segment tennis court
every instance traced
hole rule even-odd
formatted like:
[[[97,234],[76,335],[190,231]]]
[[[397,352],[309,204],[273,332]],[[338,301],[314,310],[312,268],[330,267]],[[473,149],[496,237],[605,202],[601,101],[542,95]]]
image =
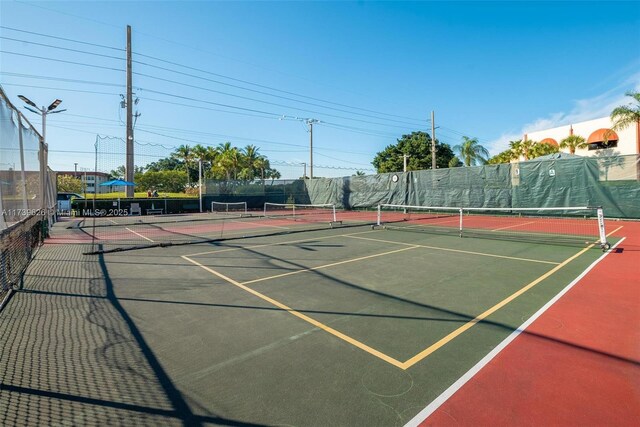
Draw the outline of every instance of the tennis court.
[[[4,394],[7,407],[16,407],[27,395],[38,417],[55,423],[66,410],[111,423],[119,419],[127,422],[243,425],[403,425],[413,419],[603,255],[600,222],[570,207],[565,216],[523,212],[461,212],[457,209],[389,206],[367,211],[336,211],[335,207],[279,205],[268,212],[247,212],[245,207],[202,214],[80,218],[58,223],[26,273],[23,291],[7,309],[26,315],[21,323],[3,329],[5,334],[28,336],[45,311],[61,329],[54,338],[39,330],[40,339],[66,346],[71,338],[77,340],[67,354],[53,356],[53,372],[63,366],[63,375],[42,374],[40,367],[22,366],[9,374],[17,378],[48,377],[45,400],[54,399],[56,410],[42,410],[43,394],[10,383]],[[49,353],[28,340],[19,351],[4,354]],[[621,226],[612,222],[604,241],[615,246]],[[16,422],[33,420],[33,411],[16,411]],[[56,318],[51,301],[62,313],[66,320]],[[101,383],[107,377],[109,385],[103,391]]]

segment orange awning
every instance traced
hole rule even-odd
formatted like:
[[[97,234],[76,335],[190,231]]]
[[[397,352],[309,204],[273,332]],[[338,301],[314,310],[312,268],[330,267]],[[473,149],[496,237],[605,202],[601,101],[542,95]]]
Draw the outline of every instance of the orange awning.
[[[589,137],[587,141],[588,144],[602,142],[606,141],[610,142],[614,141],[618,141],[618,135],[613,130],[605,128],[601,128],[593,132]]]

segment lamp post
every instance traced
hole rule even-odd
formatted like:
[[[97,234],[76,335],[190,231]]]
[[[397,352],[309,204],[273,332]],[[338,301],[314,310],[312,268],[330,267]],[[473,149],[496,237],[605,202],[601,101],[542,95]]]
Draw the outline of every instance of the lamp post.
[[[36,114],[40,114],[42,118],[42,139],[46,144],[46,117],[48,114],[59,113],[66,111],[66,109],[54,111],[62,102],[59,98],[54,101],[47,107],[42,106],[41,108],[38,108],[36,104],[23,95],[18,95],[18,97],[27,104],[24,108]],[[30,108],[29,106],[34,107]]]

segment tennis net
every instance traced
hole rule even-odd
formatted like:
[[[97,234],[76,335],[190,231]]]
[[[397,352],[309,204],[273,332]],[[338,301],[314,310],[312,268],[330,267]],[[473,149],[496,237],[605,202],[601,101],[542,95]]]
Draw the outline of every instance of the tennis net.
[[[338,223],[336,212],[336,208],[334,204],[306,204],[284,203],[274,203],[266,202],[264,205],[264,216],[268,218],[282,218],[297,221],[322,222],[331,224]]]
[[[247,214],[247,202],[221,202],[213,201],[211,204],[211,212],[216,213],[234,213]]]
[[[25,271],[31,261],[34,251],[43,242],[45,235],[45,216],[39,214],[33,215],[1,231],[0,232],[0,304],[10,290],[20,285]]]
[[[328,224],[332,229],[336,221],[335,205],[309,205],[271,204],[265,205],[265,215],[245,213],[245,207],[231,204],[227,206],[220,206],[223,214],[210,213],[158,214],[153,215],[143,212],[138,215],[133,215],[127,211],[114,211],[123,215],[110,215],[99,210],[99,214],[77,219],[71,226],[80,230],[92,243],[91,250],[85,253],[90,254],[156,247],[214,242],[218,241],[285,234],[326,229]]]
[[[554,244],[584,245],[597,244],[604,249],[611,247],[606,238],[603,210],[598,207],[511,208],[482,208],[436,207],[382,204],[378,206],[377,225],[389,229],[396,229],[458,235],[462,237],[482,237],[533,241]]]

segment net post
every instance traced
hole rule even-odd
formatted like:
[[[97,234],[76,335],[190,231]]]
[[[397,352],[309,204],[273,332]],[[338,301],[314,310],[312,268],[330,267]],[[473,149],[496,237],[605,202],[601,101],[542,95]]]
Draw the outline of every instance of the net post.
[[[337,223],[336,210],[336,209],[335,205],[332,205],[332,212],[333,222],[336,223]]]
[[[264,216],[266,219],[267,215],[267,203],[269,202],[265,202],[264,205]]]
[[[377,226],[381,226],[381,204],[379,204],[377,210]]]
[[[459,208],[459,236],[462,237],[463,235],[463,209],[461,208]]]
[[[296,216],[295,211],[295,206],[296,208],[295,202],[293,205],[292,203],[292,208],[293,218],[295,219]]]
[[[610,246],[607,240],[604,219],[603,207],[596,207],[597,213],[599,235],[599,239],[600,245],[603,250],[609,249]]]

